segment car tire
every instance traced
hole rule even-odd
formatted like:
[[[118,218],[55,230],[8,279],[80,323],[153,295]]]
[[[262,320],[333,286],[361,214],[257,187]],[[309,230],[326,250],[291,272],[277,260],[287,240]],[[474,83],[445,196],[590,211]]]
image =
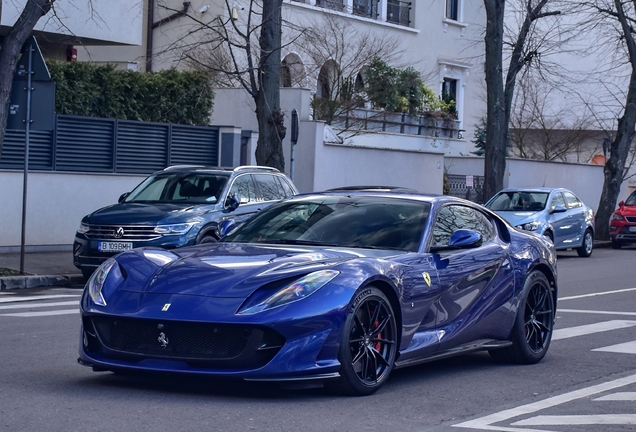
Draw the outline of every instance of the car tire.
[[[377,287],[367,286],[357,291],[352,300],[341,334],[338,358],[341,364],[340,371],[340,379],[325,382],[327,389],[340,394],[360,396],[369,395],[375,392],[386,382],[393,367],[397,351],[397,329],[395,316],[389,300]]]
[[[546,231],[544,234],[545,238],[546,236],[554,245],[554,236],[552,232],[550,231]]]
[[[593,247],[593,235],[591,230],[587,229],[584,234],[583,238],[583,242],[580,248],[576,248],[578,256],[583,257],[588,257],[592,255]]]
[[[612,239],[611,241],[611,245],[612,249],[621,249],[622,247],[622,243],[620,240]]]
[[[555,313],[554,298],[550,285],[545,275],[539,271],[533,271],[526,279],[522,293],[522,300],[520,304],[510,338],[512,345],[505,348],[489,351],[490,355],[497,361],[520,364],[533,364],[539,362],[547,353],[551,340],[553,329]]]
[[[218,241],[217,238],[212,235],[205,235],[199,240],[197,244],[215,243]]]

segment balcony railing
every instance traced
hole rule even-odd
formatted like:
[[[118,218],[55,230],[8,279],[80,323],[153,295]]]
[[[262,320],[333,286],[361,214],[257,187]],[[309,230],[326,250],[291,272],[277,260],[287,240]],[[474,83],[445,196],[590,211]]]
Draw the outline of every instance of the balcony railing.
[[[410,12],[412,3],[396,0],[388,0],[387,5],[387,22],[388,22],[405,26],[410,26]]]
[[[378,4],[377,0],[353,0],[353,14],[360,16],[376,19],[378,14],[377,13],[377,6]]]
[[[403,26],[409,27],[411,22],[410,18],[412,5],[412,2],[396,0],[292,0],[292,2],[303,3],[341,12],[350,13],[354,15],[377,20],[385,20],[390,23],[397,24]]]
[[[321,7],[338,11],[343,11],[344,7],[343,0],[316,0],[316,5]]]

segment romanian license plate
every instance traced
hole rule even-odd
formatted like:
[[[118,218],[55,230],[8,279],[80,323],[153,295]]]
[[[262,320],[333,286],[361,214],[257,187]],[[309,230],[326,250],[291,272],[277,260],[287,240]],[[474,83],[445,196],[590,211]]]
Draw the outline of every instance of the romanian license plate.
[[[628,229],[629,232],[636,232],[636,226],[629,226]]]
[[[98,242],[98,250],[102,252],[120,252],[133,249],[133,243],[129,242]]]

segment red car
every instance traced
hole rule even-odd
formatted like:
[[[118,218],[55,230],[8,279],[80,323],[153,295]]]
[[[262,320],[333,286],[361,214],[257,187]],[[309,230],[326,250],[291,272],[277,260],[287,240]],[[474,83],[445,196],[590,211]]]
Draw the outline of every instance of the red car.
[[[612,243],[612,247],[615,249],[620,249],[624,243],[636,243],[636,190],[627,199],[625,202],[621,201],[618,208],[611,217],[610,222],[610,235]]]

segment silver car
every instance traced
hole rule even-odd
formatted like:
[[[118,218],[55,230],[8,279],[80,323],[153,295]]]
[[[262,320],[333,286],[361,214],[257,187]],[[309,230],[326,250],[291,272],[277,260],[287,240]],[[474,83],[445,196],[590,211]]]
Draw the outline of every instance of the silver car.
[[[552,240],[557,250],[561,250],[575,248],[579,256],[588,257],[592,254],[594,233],[594,219],[593,210],[582,202],[575,194],[565,188],[511,188],[502,190],[490,199],[484,206],[494,211],[517,228],[546,236]]]

